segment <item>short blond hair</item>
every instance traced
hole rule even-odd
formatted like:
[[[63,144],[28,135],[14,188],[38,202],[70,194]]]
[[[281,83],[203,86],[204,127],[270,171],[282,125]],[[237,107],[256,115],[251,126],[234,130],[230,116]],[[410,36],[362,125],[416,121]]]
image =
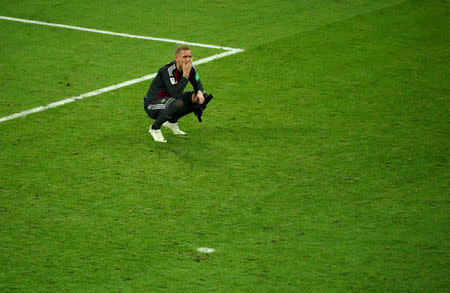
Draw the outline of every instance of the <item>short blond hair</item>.
[[[176,57],[181,51],[187,50],[189,50],[191,49],[187,46],[185,45],[181,45],[183,46],[180,46],[176,49],[175,54]]]

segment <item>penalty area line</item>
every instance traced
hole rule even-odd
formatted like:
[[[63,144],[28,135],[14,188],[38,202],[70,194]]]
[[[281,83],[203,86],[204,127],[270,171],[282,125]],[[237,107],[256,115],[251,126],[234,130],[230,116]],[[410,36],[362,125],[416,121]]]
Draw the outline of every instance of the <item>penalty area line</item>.
[[[121,88],[148,80],[153,79],[157,73],[153,73],[148,75],[138,78],[130,80],[113,85],[86,93],[81,95],[72,97],[42,106],[37,107],[17,113],[7,116],[0,118],[0,123],[17,118],[27,116],[31,114],[41,112],[46,110],[64,105],[75,101],[94,96]],[[205,63],[228,56],[234,54],[244,51],[241,49],[232,49],[232,50],[210,56],[193,62],[194,65],[197,65]]]

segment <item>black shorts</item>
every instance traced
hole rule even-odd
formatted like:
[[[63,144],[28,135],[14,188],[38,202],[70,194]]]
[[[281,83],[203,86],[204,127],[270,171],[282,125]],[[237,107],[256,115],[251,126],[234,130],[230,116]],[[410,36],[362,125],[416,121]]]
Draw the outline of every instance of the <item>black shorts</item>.
[[[144,107],[145,111],[149,117],[153,119],[157,119],[162,111],[163,111],[168,108],[168,107],[171,103],[175,101],[175,98],[169,97],[164,97],[159,99],[158,99],[149,103],[144,103]],[[181,97],[181,98],[185,103],[186,104],[190,104],[192,101],[192,97],[193,91],[185,91]]]

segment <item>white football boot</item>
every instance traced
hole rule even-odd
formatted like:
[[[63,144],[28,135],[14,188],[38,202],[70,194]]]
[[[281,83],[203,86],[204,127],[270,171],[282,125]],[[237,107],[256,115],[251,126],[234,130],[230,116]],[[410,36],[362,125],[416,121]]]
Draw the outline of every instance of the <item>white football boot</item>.
[[[187,134],[185,132],[180,130],[178,126],[178,123],[171,123],[167,121],[168,122],[163,123],[163,127],[164,126],[168,128],[176,135],[183,135]]]
[[[152,136],[155,141],[160,142],[167,142],[167,140],[165,140],[160,129],[155,130],[150,127],[149,132]]]

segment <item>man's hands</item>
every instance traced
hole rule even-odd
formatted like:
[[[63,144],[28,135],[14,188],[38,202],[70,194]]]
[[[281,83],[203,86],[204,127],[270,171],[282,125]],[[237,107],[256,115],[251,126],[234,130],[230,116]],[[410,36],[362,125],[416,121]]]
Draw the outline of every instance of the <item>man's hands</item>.
[[[184,78],[189,79],[189,75],[192,68],[192,60],[193,59],[189,60],[184,63],[182,63],[183,78],[184,77],[186,77]]]
[[[204,95],[203,97],[203,93],[202,91],[198,91],[197,94],[197,102],[198,100],[199,104],[203,104],[205,100]]]
[[[176,55],[175,57],[177,62],[177,66],[178,70],[180,70],[179,66],[181,63],[181,69],[183,73],[183,77],[189,80],[189,76],[193,66],[192,61],[193,59],[191,53],[190,55],[190,50],[184,50],[186,51],[182,51],[181,55]],[[196,102],[196,100],[199,104],[203,104],[205,100],[204,95],[203,97],[203,92],[199,90],[197,93],[193,93],[192,96],[192,102]]]
[[[203,104],[205,100],[204,95],[203,97],[203,92],[199,90],[196,96],[195,93],[193,93],[192,98],[192,102],[194,102],[198,101],[199,104]]]
[[[203,97],[204,95],[204,99],[201,105],[197,102],[196,101],[193,105],[193,111],[194,113],[197,117],[199,122],[202,122],[202,116],[203,112],[206,108],[208,103],[212,100],[213,96],[214,95],[204,93],[206,94],[203,95],[203,93],[202,91],[202,95]],[[193,92],[192,96],[192,100],[193,99],[197,97]]]

